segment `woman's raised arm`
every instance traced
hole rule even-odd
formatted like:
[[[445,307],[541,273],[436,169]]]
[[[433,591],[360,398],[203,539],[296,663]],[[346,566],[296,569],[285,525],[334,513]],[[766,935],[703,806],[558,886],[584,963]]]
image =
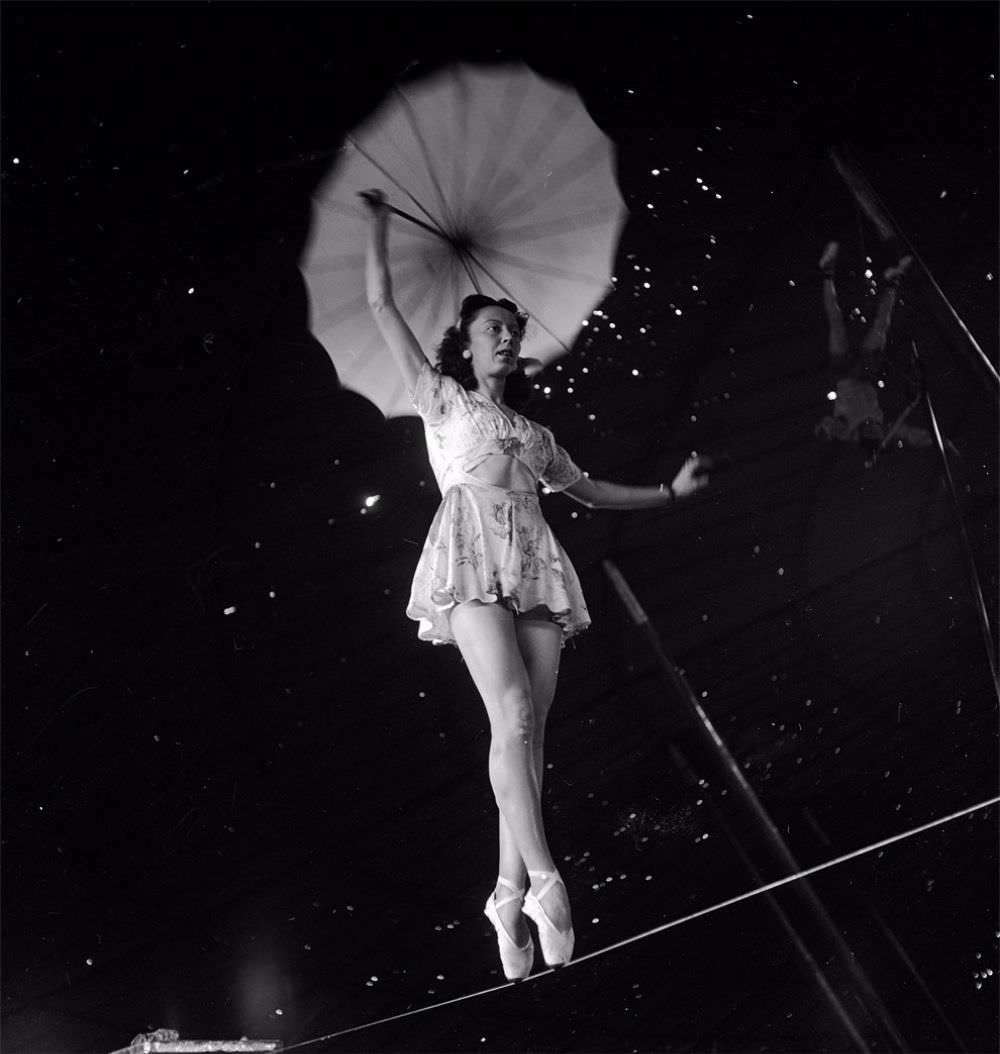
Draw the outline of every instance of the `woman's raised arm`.
[[[399,311],[393,299],[387,249],[389,212],[384,194],[376,189],[360,194],[369,209],[370,219],[366,258],[366,288],[368,302],[376,322],[402,374],[408,393],[412,394],[421,369],[428,360],[407,323]]]

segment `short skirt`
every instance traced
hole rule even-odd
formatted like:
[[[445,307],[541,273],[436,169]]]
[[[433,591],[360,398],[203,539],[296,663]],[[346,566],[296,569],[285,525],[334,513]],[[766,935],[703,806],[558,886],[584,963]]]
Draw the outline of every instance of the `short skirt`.
[[[418,638],[437,644],[456,644],[450,628],[450,612],[456,604],[472,599],[501,604],[518,615],[544,607],[545,615],[561,627],[564,642],[591,624],[576,571],[543,517],[537,492],[511,491],[488,484],[460,483],[447,490],[432,522],[415,573],[406,615],[419,623]]]

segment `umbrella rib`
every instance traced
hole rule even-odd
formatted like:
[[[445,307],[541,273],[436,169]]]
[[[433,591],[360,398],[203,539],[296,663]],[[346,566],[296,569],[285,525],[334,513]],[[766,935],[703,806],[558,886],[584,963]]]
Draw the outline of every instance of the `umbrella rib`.
[[[584,148],[546,176],[546,189],[551,197],[565,190],[581,179],[606,156],[605,147],[600,143],[594,143]],[[522,193],[517,197],[509,198],[504,205],[503,213],[498,217],[498,222],[504,222],[506,217],[524,212],[526,199],[530,204],[531,197],[530,193]]]
[[[519,154],[519,163],[527,167],[533,166],[543,154],[569,126],[569,122],[564,118],[568,113],[572,113],[583,104],[577,99],[572,99],[564,95],[558,95],[547,112],[541,116],[534,132],[526,141]]]
[[[368,311],[366,294],[362,293],[346,301],[331,310],[318,313],[313,320],[313,327],[314,331],[324,332],[340,323],[344,317],[354,317],[363,309]]]
[[[504,229],[499,233],[502,240],[519,244],[548,239],[551,235],[579,231],[596,227],[611,221],[615,221],[626,211],[624,206],[608,205],[588,212],[541,221],[521,227]]]
[[[515,178],[515,187],[521,183],[518,173],[532,170],[547,149],[551,148],[570,123],[564,119],[567,113],[571,113],[575,108],[569,99],[564,97],[557,97],[546,113],[541,116],[534,130],[519,151],[516,159],[504,171],[512,173]],[[602,152],[606,147],[602,142],[591,146],[586,147],[579,156],[585,156],[588,150],[597,149]],[[495,202],[498,207],[504,203],[502,197]],[[550,177],[546,177],[546,185],[550,185]],[[573,164],[577,159],[573,159],[569,164]],[[513,199],[517,202],[521,199]]]
[[[365,257],[364,252],[346,252],[341,254],[314,258],[310,260],[303,273],[312,276],[326,276],[342,273],[356,274],[364,269]],[[427,259],[428,249],[422,245],[397,247],[393,252],[394,270],[411,263],[421,264]]]
[[[321,275],[328,275],[336,272],[345,271],[355,274],[363,267],[365,258],[364,253],[347,253],[336,256],[318,258],[309,262],[308,274]]]
[[[444,238],[448,238],[443,226],[423,204],[415,198],[411,192],[397,180],[395,176],[378,161],[353,138],[348,137],[348,141],[352,143],[357,151],[371,163],[375,168],[413,203],[437,229]]]
[[[464,66],[459,65],[456,69],[455,80],[455,98],[458,141],[463,143],[468,141],[468,123],[471,107],[469,97],[469,87]],[[461,203],[466,199],[467,158],[465,149],[452,150],[452,171],[451,186],[459,201],[455,211],[456,218],[462,213]]]
[[[459,259],[477,293],[482,293],[482,289],[472,265],[478,263],[467,249],[461,249],[458,253]]]
[[[520,83],[512,81],[507,86],[500,100],[496,120],[492,122],[493,128],[499,132],[514,127],[518,114],[522,111],[525,89]],[[483,201],[502,173],[513,169],[499,169],[491,152],[487,151],[483,155],[478,169],[469,184],[469,200],[474,202]]]
[[[429,313],[429,320],[440,318],[443,313],[443,305],[448,292],[449,281],[445,280],[436,284],[435,297]],[[428,343],[433,346],[426,350],[435,351],[443,338],[443,332],[429,336]],[[457,290],[457,279],[454,284]],[[449,319],[448,326],[453,323]],[[456,308],[454,315],[458,313]]]
[[[349,317],[355,315],[360,311],[367,313],[367,295],[362,292],[343,302],[334,309],[316,314],[316,321],[323,330],[339,325],[345,316]],[[407,267],[405,263],[398,270],[398,283],[401,287],[412,283],[411,275],[422,276],[425,270],[421,267]],[[331,274],[334,270],[341,271],[341,267],[324,267],[314,266],[309,269],[309,274],[317,276]],[[353,258],[358,259],[359,263],[363,261],[363,256],[352,254],[342,258],[346,260]],[[416,263],[420,263],[422,257],[417,253]],[[417,303],[424,293],[417,293]]]
[[[432,163],[432,157],[417,121],[411,105],[409,101],[400,89],[396,86],[395,91],[400,100],[415,140],[423,158],[430,179],[438,196],[442,212],[450,223],[454,225],[454,218],[440,183],[435,169]]]
[[[607,278],[561,268],[555,265],[546,264],[532,261],[528,259],[501,252],[495,251],[490,251],[490,257],[498,262],[505,263],[536,274],[603,287],[609,283]],[[482,264],[476,261],[481,268]]]
[[[364,342],[349,354],[350,363],[344,363],[342,367],[343,374],[341,378],[348,388],[357,383],[357,374],[379,364],[372,356],[376,352],[386,348],[384,339],[373,323]],[[415,313],[425,295],[421,289],[414,289],[401,306],[401,311],[408,315]],[[359,307],[360,297],[352,301],[352,306]],[[338,364],[334,358],[335,369]],[[397,372],[393,369],[392,376]],[[344,305],[343,311],[349,305]]]

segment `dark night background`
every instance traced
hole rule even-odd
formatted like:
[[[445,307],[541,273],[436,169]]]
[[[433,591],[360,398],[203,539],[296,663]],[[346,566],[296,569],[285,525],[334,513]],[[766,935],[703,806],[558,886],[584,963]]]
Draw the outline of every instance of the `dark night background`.
[[[828,238],[842,241],[842,302],[870,312],[864,255],[879,275],[890,258],[828,161],[828,146],[847,148],[925,263],[898,306],[882,396],[890,420],[910,398],[909,340],[918,341],[991,621],[996,626],[996,393],[934,283],[995,364],[997,356],[997,5],[993,3],[8,3],[3,4],[3,1050],[13,1052],[107,1052],[159,1026],[192,1038],[276,1037],[290,1045],[501,982],[483,901],[495,878],[494,807],[486,775],[486,718],[454,650],[420,644],[403,611],[417,552],[437,502],[417,418],[389,420],[348,390],[308,329],[308,305],[296,265],[310,219],[310,195],[343,139],[393,84],[453,60],[518,59],[573,86],[618,149],[620,187],[632,213],[621,239],[615,288],[565,364],[589,365],[570,395],[560,370],[535,412],[586,470],[628,483],[669,478],[691,448],[723,458],[709,493],[677,511],[611,514],[545,496],[546,514],[581,574],[595,626],[567,650],[550,734],[546,805],[551,839],[573,900],[580,956],[780,878],[609,582],[602,560],[620,568],[802,868],[965,810],[996,794],[996,698],[953,505],[936,450],[889,450],[870,468],[859,450],[815,438],[830,386],[816,260]],[[864,995],[796,887],[741,902],[530,983],[304,1048],[309,1050],[832,1051],[858,1049],[794,949],[790,928],[810,950],[871,1050],[989,1051],[997,1049],[996,807],[985,807],[817,874],[809,883],[879,998]]]

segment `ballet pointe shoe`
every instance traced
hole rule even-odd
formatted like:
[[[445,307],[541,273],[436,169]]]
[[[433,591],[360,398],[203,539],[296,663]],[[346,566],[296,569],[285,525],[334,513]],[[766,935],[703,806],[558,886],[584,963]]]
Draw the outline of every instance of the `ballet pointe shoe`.
[[[541,879],[540,890],[536,895],[534,882],[525,899],[523,912],[536,923],[543,957],[549,967],[558,967],[568,964],[572,956],[575,938],[572,926],[566,931],[561,931],[556,928],[541,903],[557,882],[564,885],[558,871],[534,871],[528,870],[529,877]]]
[[[524,890],[516,887],[506,879],[499,877],[497,883],[512,892],[497,902],[495,892],[489,896],[485,904],[484,913],[496,930],[498,945],[502,968],[506,979],[513,981],[522,980],[530,974],[534,959],[534,943],[530,936],[526,945],[519,948],[505,928],[499,916],[498,908],[516,900],[521,901],[524,897]]]

